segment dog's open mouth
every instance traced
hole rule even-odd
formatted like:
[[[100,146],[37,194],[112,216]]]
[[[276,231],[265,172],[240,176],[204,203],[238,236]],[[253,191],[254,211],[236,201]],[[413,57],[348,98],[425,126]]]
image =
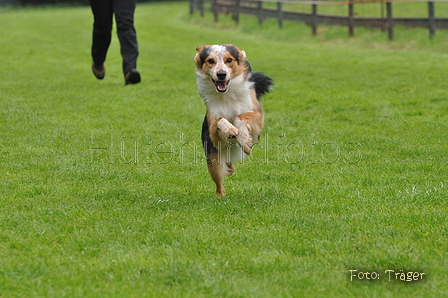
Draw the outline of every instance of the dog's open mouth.
[[[230,80],[226,81],[216,81],[212,79],[212,81],[215,86],[217,91],[220,92],[226,92],[228,88]]]

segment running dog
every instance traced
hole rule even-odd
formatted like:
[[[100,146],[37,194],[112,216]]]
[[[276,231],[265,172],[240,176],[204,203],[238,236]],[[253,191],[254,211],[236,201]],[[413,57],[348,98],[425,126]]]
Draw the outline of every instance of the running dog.
[[[233,163],[243,160],[245,156],[251,154],[253,144],[258,140],[264,124],[264,117],[263,110],[259,102],[260,97],[269,92],[273,83],[272,79],[259,72],[252,72],[244,51],[240,50],[237,46],[229,44],[221,45],[204,45],[196,47],[197,52],[195,56],[197,85],[200,94],[205,102],[207,110],[202,127],[202,140],[207,161],[209,173],[216,185],[216,195],[220,197],[225,196],[224,177],[232,175],[235,170]]]

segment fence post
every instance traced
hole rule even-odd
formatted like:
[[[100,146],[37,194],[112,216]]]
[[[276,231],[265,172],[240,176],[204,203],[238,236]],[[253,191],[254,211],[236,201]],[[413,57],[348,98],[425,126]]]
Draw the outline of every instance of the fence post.
[[[190,0],[189,3],[189,11],[191,15],[194,13],[194,0]]]
[[[277,2],[278,14],[278,18],[279,28],[282,28],[283,26],[283,17],[282,6],[282,2]]]
[[[314,36],[317,35],[317,4],[312,4],[312,17],[311,19],[312,33]]]
[[[354,17],[353,19],[354,11],[354,4],[351,2],[349,2],[348,7],[348,20],[349,36],[354,36]]]
[[[240,7],[240,0],[236,0],[236,3],[234,18],[237,25],[239,24]]]
[[[263,21],[263,3],[262,1],[258,1],[258,5],[257,9],[258,15],[259,24],[261,25]]]
[[[204,15],[204,0],[198,0],[198,4],[200,12],[201,17],[205,16]]]
[[[388,0],[386,4],[387,14],[387,22],[388,36],[389,40],[393,40],[394,38],[394,34],[393,30],[394,28],[392,12],[392,3]]]
[[[219,20],[219,13],[217,4],[217,0],[212,0],[212,8],[211,8],[214,15],[214,21],[216,24]]]
[[[432,38],[435,34],[436,29],[435,22],[435,15],[434,2],[430,1],[428,3],[428,10],[429,26],[429,30],[430,38]]]

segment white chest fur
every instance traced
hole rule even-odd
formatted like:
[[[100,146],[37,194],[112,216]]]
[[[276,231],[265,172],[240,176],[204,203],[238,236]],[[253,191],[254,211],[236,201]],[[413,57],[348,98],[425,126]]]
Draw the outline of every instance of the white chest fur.
[[[223,93],[216,92],[216,89],[207,76],[204,76],[199,73],[197,76],[197,81],[199,92],[206,103],[210,116],[216,119],[222,117],[223,117],[233,124],[235,117],[243,113],[252,112],[254,108],[250,94],[250,91],[253,83],[246,80],[243,74],[232,79],[227,92]]]

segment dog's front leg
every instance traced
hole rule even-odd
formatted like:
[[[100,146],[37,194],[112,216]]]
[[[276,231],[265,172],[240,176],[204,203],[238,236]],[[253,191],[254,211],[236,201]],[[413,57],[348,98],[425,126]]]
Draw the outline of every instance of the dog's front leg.
[[[246,113],[240,115],[236,117],[234,121],[235,125],[239,132],[239,133],[236,137],[237,141],[240,145],[243,150],[247,155],[251,154],[252,147],[253,145],[254,139],[258,138],[262,128],[263,124],[263,115],[257,112],[252,112]]]
[[[217,119],[211,118],[208,118],[209,128],[209,132],[210,138],[214,147],[218,149],[229,142],[229,139],[234,139],[238,134],[238,129],[233,125],[229,121],[222,117]]]
[[[227,141],[229,140],[227,139],[233,139],[237,137],[239,133],[238,129],[226,119],[224,118],[220,118],[219,120],[218,118],[217,125],[218,129],[221,134],[222,138]]]
[[[249,155],[251,154],[252,146],[252,139],[250,131],[250,126],[246,121],[239,119],[241,118],[236,117],[235,120],[235,125],[238,129],[239,133],[237,137],[237,141],[243,150],[245,154]]]

